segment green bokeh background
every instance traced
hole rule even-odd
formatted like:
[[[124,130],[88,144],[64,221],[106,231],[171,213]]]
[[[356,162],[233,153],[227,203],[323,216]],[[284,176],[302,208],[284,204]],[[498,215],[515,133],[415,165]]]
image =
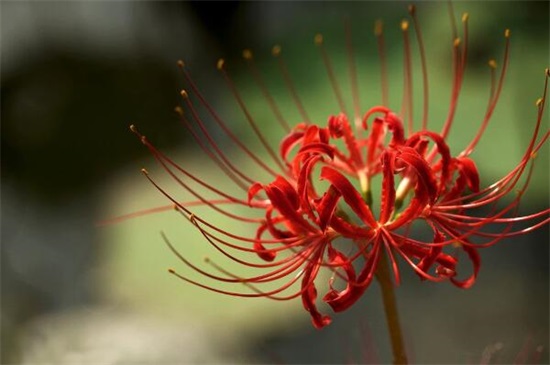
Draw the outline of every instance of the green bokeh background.
[[[229,269],[240,269],[222,260],[191,225],[172,210],[95,228],[94,222],[169,203],[138,173],[143,166],[180,200],[188,199],[126,128],[132,122],[156,145],[184,167],[228,191],[237,191],[221,180],[219,171],[199,151],[171,112],[181,102],[177,92],[185,85],[173,62],[183,56],[195,81],[234,132],[261,156],[266,157],[214,64],[221,55],[252,115],[275,147],[283,134],[240,56],[243,47],[252,49],[256,63],[285,118],[292,122],[302,121],[269,52],[273,44],[280,44],[292,78],[312,120],[322,124],[339,109],[313,36],[321,31],[350,111],[352,107],[342,18],[348,18],[352,27],[362,111],[380,103],[379,65],[373,28],[375,19],[384,19],[389,76],[390,107],[399,110],[403,79],[403,44],[399,24],[408,15],[406,2],[308,2],[213,4],[206,8],[198,3],[133,3],[119,13],[149,27],[134,35],[140,48],[102,54],[89,45],[58,43],[54,39],[2,73],[2,220],[3,362],[62,362],[64,350],[51,351],[32,335],[52,313],[61,317],[81,308],[115,308],[115,312],[135,315],[183,332],[201,329],[207,355],[200,353],[194,361],[224,361],[230,362],[335,363],[350,357],[362,362],[359,349],[367,347],[357,323],[367,323],[381,362],[390,361],[379,296],[374,286],[350,312],[332,317],[335,323],[321,333],[313,330],[299,300],[281,303],[221,296],[183,283],[165,272],[170,267],[188,273],[163,243],[159,231],[164,231],[188,259],[201,265],[205,255]],[[446,285],[421,284],[409,271],[397,293],[407,340],[418,363],[476,362],[487,345],[499,341],[505,343],[503,362],[514,356],[529,335],[538,343],[548,343],[548,233],[546,227],[534,235],[483,251],[484,264],[476,287],[464,292]],[[540,2],[455,2],[457,21],[465,10],[470,14],[469,60],[454,125],[448,140],[454,155],[467,145],[481,123],[489,95],[490,77],[487,61],[494,57],[501,66],[505,28],[512,29],[510,63],[500,101],[487,130],[474,154],[485,186],[515,167],[529,141],[536,119],[535,99],[540,98],[549,61],[548,4]],[[421,1],[417,6],[426,48],[430,91],[430,127],[438,131],[449,108],[451,77],[451,39],[447,4]],[[543,148],[536,161],[537,165],[522,207],[525,214],[548,207],[548,147]],[[417,124],[421,112],[421,90],[418,48],[411,32],[414,70],[414,109]],[[257,174],[250,162],[227,144],[227,151],[238,166]],[[169,353],[143,361],[152,363],[177,362],[179,349],[171,347]],[[216,222],[246,236],[253,231],[215,216]],[[85,330],[86,312],[77,314],[66,326]],[[9,17],[22,4],[2,3],[3,27]],[[139,21],[139,8],[154,11],[154,22]],[[149,29],[160,34],[161,43],[143,41]],[[67,337],[63,330],[43,329],[47,336]],[[50,4],[23,3],[39,12]],[[133,360],[120,349],[121,362]],[[96,7],[121,6],[105,1]],[[86,348],[75,346],[82,355],[86,360]],[[213,127],[213,133],[224,142],[224,136]],[[34,358],[22,355],[31,347]],[[546,112],[542,130],[549,128]]]

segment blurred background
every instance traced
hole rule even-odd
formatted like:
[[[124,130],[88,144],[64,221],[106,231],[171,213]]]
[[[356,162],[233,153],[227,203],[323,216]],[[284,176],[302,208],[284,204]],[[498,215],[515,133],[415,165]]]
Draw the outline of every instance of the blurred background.
[[[389,63],[391,105],[398,110],[401,99],[403,45],[398,23],[407,15],[407,2],[231,2],[1,1],[1,225],[1,362],[6,364],[231,363],[343,363],[390,362],[391,358],[379,292],[375,284],[351,310],[333,317],[333,325],[316,332],[299,300],[279,303],[223,297],[185,284],[166,273],[168,266],[186,271],[164,244],[159,233],[162,229],[187,256],[198,261],[213,249],[174,211],[150,215],[100,227],[96,222],[168,203],[139,173],[142,167],[159,172],[148,152],[127,128],[135,123],[157,147],[208,181],[216,181],[217,170],[209,168],[172,110],[181,103],[179,91],[184,85],[175,63],[183,58],[197,84],[239,137],[246,141],[253,134],[215,67],[218,57],[225,57],[229,71],[256,119],[275,143],[283,136],[241,57],[242,48],[252,48],[256,63],[288,120],[301,121],[269,51],[274,44],[280,44],[294,82],[312,119],[322,122],[339,110],[312,36],[321,31],[344,90],[349,90],[343,19],[349,19],[352,28],[363,110],[380,102],[379,69],[373,26],[375,19],[384,19]],[[483,266],[475,287],[464,292],[449,285],[420,282],[403,264],[403,284],[396,290],[410,358],[417,363],[479,363],[483,352],[498,342],[503,346],[493,361],[500,363],[512,362],[523,347],[533,355],[538,345],[544,345],[541,363],[548,363],[549,295],[549,228],[544,228],[482,251]],[[549,66],[549,2],[458,2],[454,4],[458,20],[464,11],[470,12],[470,43],[467,75],[449,145],[455,154],[468,143],[483,116],[490,85],[487,61],[494,57],[501,65],[504,27],[512,29],[511,67],[494,118],[474,155],[486,186],[514,167],[530,139],[536,115],[535,101],[542,92],[544,68]],[[451,84],[450,29],[447,5],[419,1],[418,14],[425,39],[430,79],[430,123],[436,130],[446,116]],[[524,214],[548,208],[548,146],[541,150],[531,186],[521,208]],[[421,113],[418,51],[413,41],[415,73],[415,113]],[[350,106],[351,94],[344,92]]]

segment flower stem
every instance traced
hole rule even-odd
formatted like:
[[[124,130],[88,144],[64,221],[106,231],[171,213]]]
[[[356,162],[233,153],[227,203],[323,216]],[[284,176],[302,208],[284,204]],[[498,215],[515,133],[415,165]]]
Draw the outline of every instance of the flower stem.
[[[387,255],[384,249],[382,251],[376,272],[376,276],[381,288],[385,314],[391,341],[393,356],[393,364],[407,364],[407,359],[399,319],[396,300],[394,290],[394,285],[391,279]]]

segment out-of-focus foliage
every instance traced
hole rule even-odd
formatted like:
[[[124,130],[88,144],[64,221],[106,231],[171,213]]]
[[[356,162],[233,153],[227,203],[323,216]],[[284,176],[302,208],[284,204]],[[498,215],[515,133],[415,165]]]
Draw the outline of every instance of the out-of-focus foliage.
[[[159,147],[172,151],[181,148],[179,162],[200,166],[201,160],[171,110],[179,101],[178,89],[183,86],[174,62],[181,57],[215,106],[244,140],[252,135],[214,66],[217,57],[222,56],[256,119],[275,141],[282,135],[240,58],[241,48],[250,47],[274,95],[291,121],[299,118],[269,54],[272,44],[281,44],[295,84],[309,111],[320,123],[338,110],[318,53],[313,44],[313,34],[322,32],[343,86],[348,84],[342,16],[351,16],[363,109],[379,101],[378,66],[372,26],[375,19],[385,19],[393,102],[400,103],[402,46],[399,22],[406,14],[406,2],[247,2],[234,4],[157,2],[1,2],[2,51],[1,100],[2,196],[2,362],[17,362],[25,350],[33,348],[33,362],[80,358],[55,353],[48,359],[47,346],[29,342],[36,328],[50,322],[62,340],[73,336],[75,328],[88,331],[95,317],[80,306],[116,306],[128,320],[114,328],[128,328],[129,343],[141,343],[137,332],[148,330],[132,317],[144,316],[173,324],[167,334],[202,328],[204,346],[191,346],[199,353],[189,359],[208,361],[212,347],[210,332],[241,340],[232,342],[234,348],[266,362],[280,357],[286,362],[342,362],[354,350],[342,345],[342,333],[352,333],[351,347],[358,346],[357,317],[364,318],[377,334],[384,326],[378,293],[372,289],[350,313],[335,317],[335,324],[321,333],[312,332],[298,302],[277,303],[223,298],[187,285],[166,274],[166,268],[179,264],[162,243],[158,231],[163,229],[184,252],[198,259],[213,252],[190,225],[171,211],[96,229],[95,222],[123,213],[165,204],[163,198],[138,174],[142,165],[155,172],[154,162],[126,126],[135,123]],[[548,343],[548,232],[540,231],[522,241],[506,243],[483,253],[485,270],[475,287],[466,292],[420,284],[416,278],[407,277],[398,292],[406,336],[419,362],[458,362],[498,340],[515,349],[529,333]],[[549,65],[548,2],[456,2],[456,13],[470,12],[470,49],[467,79],[458,111],[461,123],[451,134],[453,152],[465,145],[479,123],[489,91],[488,58],[501,59],[504,27],[512,30],[512,57],[504,91],[493,121],[476,154],[485,181],[491,181],[514,165],[528,140],[536,111],[533,103],[542,90],[543,70]],[[428,54],[433,124],[442,124],[450,92],[450,36],[446,4],[418,3],[418,10]],[[548,153],[539,156],[525,212],[532,211],[548,203]],[[175,340],[165,357],[141,355],[144,362],[157,363],[172,359],[181,344]],[[387,344],[383,336],[374,340],[379,354],[387,354]],[[204,175],[215,181],[215,169],[204,169]],[[115,359],[131,361],[136,352]]]

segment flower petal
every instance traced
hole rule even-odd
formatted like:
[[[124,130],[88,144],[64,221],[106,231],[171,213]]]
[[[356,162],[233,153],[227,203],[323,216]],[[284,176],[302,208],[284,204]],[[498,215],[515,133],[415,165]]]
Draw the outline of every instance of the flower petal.
[[[478,274],[481,263],[481,259],[476,247],[468,245],[461,245],[462,249],[466,252],[473,265],[473,272],[467,279],[463,280],[458,280],[453,277],[452,276],[450,280],[457,286],[464,289],[470,288],[474,284]]]
[[[350,181],[339,172],[327,166],[323,166],[321,173],[321,178],[329,181],[340,193],[345,201],[349,206],[366,225],[370,227],[375,227],[377,224],[370,209],[363,200],[360,193],[354,188]]]

